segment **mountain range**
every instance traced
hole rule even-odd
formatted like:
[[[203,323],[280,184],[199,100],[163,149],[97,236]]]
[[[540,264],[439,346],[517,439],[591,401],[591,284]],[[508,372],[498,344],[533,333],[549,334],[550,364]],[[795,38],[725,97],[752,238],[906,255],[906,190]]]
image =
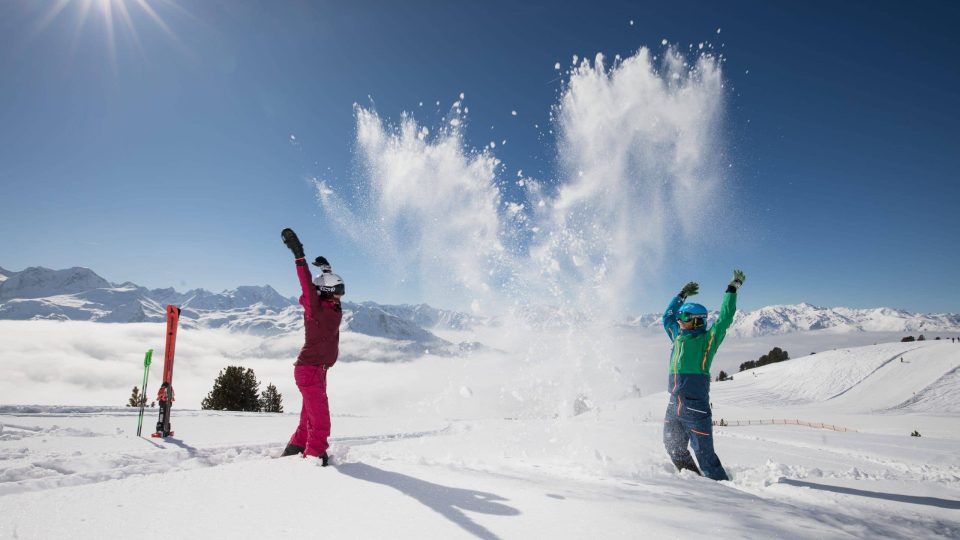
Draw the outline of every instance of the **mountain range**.
[[[61,270],[30,266],[19,273],[0,268],[0,320],[77,320],[120,323],[164,321],[166,304],[181,306],[181,325],[185,327],[220,328],[265,335],[274,335],[301,330],[302,313],[296,299],[284,297],[270,286],[244,286],[217,293],[198,288],[181,293],[172,288],[148,289],[129,282],[114,285],[88,268],[77,267]],[[920,314],[892,308],[857,309],[840,307],[828,308],[804,304],[768,306],[749,312],[737,311],[729,334],[745,337],[782,334],[817,330],[907,332],[960,331],[960,314]],[[479,344],[453,344],[435,335],[431,330],[465,330],[478,325],[497,325],[497,319],[484,319],[460,312],[434,308],[427,305],[383,305],[372,302],[355,303],[345,302],[342,331],[407,342],[415,347],[437,351],[471,350]],[[624,326],[653,330],[660,328],[660,314],[646,314],[623,321]],[[550,310],[538,309],[529,312],[542,314]]]

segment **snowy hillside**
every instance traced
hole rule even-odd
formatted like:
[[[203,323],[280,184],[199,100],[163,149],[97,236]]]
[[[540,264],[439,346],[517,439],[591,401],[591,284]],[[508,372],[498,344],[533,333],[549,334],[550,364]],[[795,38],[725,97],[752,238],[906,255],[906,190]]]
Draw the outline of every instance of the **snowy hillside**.
[[[936,415],[960,415],[960,344],[942,340],[938,342],[894,343],[830,351],[736,373],[733,381],[714,383],[712,396],[716,402],[776,409],[786,404],[816,410],[827,410],[844,414],[859,414],[926,413]]]
[[[522,359],[508,341],[493,343],[508,352],[486,353],[473,361],[425,356],[407,364],[339,364],[330,373],[333,467],[322,468],[310,460],[277,457],[296,423],[296,415],[196,411],[178,401],[172,418],[176,436],[167,439],[136,438],[136,415],[130,408],[0,404],[0,538],[210,538],[314,537],[322,523],[322,535],[343,538],[955,538],[960,536],[960,344],[949,342],[896,343],[837,350],[735,374],[734,381],[713,384],[714,419],[754,421],[752,425],[715,427],[715,446],[732,480],[719,483],[675,472],[662,449],[663,391],[638,396],[591,393],[591,408],[585,414],[529,414],[549,410],[565,398],[560,373],[568,372],[572,380],[591,376],[590,367],[548,353],[541,363]],[[291,380],[289,359],[281,363],[262,356],[271,351],[257,346],[263,339],[203,329],[184,331],[178,391],[186,397],[200,389],[190,381],[211,376],[197,356],[215,340],[232,361]],[[51,339],[34,347],[0,352],[4,373],[27,374],[32,364],[45,383],[31,382],[32,403],[64,403],[64,387],[53,379],[75,377],[63,366],[42,366],[62,358],[58,345],[70,340],[56,333],[84,323],[96,335],[101,328],[140,328],[141,334],[156,325],[92,325],[91,323],[2,322],[44,326]],[[630,354],[617,361],[605,377],[626,376],[622,384],[647,385],[655,377],[658,390],[665,381],[662,342],[623,344],[649,358],[657,373],[641,377]],[[149,513],[130,493],[149,493],[152,500],[164,500],[164,527],[141,527]],[[110,349],[93,340],[89,354],[100,354],[92,373],[102,382]],[[759,420],[798,420],[841,427],[847,432],[801,425],[759,425]],[[284,379],[284,404],[287,411],[299,411],[297,394]],[[0,395],[8,396],[23,381],[0,381]],[[152,426],[157,410],[148,410],[147,426]],[[691,521],[691,501],[696,501],[696,523]],[[136,379],[136,361],[126,377]]]

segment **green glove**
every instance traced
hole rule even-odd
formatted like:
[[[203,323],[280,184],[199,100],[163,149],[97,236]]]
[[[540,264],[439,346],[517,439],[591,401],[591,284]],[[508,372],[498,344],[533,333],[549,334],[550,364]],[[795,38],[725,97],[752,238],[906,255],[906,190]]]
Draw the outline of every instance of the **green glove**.
[[[692,296],[698,294],[699,288],[698,283],[694,282],[688,282],[682,289],[678,296],[684,301],[688,296]]]
[[[737,289],[742,286],[745,279],[745,275],[743,271],[739,270],[734,270],[733,277],[732,281],[730,282],[729,286]]]

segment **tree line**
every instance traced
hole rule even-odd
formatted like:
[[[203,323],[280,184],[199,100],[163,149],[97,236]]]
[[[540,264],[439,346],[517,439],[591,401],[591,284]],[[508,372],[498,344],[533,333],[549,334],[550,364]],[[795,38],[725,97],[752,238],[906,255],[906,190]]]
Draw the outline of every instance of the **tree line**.
[[[201,402],[201,408],[207,410],[217,410],[283,413],[282,395],[273,384],[269,383],[266,389],[260,392],[260,383],[257,379],[254,370],[240,366],[229,366],[221,370],[214,382],[212,390],[208,394]],[[139,407],[146,402],[146,397],[140,393],[140,389],[135,386],[128,401],[127,407]],[[151,402],[150,407],[155,405]]]

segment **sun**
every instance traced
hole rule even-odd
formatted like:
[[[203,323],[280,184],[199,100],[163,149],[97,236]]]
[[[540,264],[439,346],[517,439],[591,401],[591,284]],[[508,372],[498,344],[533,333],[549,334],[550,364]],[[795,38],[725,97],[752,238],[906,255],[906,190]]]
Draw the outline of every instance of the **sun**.
[[[179,41],[173,31],[154,6],[161,5],[183,11],[173,0],[54,0],[51,5],[39,18],[34,27],[34,33],[40,33],[61,16],[74,16],[74,32],[73,39],[74,47],[87,26],[88,20],[99,18],[101,24],[96,25],[104,29],[109,56],[112,65],[116,68],[117,41],[118,29],[123,30],[132,40],[135,47],[142,53],[143,51],[136,25],[136,21],[148,19],[179,45]]]

